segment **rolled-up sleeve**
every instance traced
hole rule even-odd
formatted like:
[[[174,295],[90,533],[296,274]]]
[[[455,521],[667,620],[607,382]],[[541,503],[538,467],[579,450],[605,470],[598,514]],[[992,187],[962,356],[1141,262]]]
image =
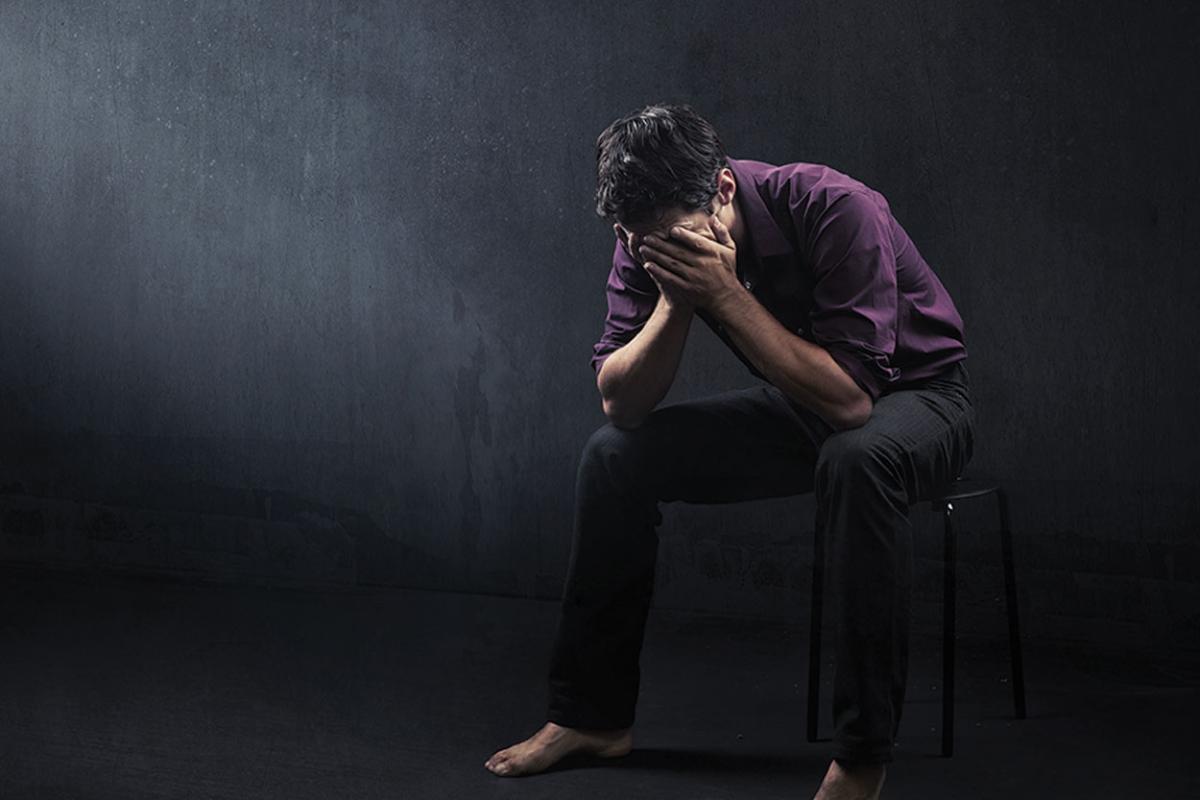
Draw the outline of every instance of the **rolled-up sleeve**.
[[[899,377],[899,370],[893,367],[898,327],[898,299],[896,265],[888,211],[866,192],[852,191],[837,197],[814,223],[809,238],[809,257],[814,279],[813,302],[810,318],[811,335],[874,401]]]
[[[643,268],[634,263],[617,239],[615,243],[611,269],[607,281],[606,291],[608,308],[602,335],[593,347],[591,362],[594,371],[598,374],[605,360],[615,351],[627,343],[640,331],[655,308],[659,293],[657,286]]]

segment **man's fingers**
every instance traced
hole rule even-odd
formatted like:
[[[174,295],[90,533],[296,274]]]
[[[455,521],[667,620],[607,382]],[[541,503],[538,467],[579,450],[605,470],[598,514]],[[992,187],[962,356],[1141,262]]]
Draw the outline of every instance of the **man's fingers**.
[[[646,238],[641,246],[649,251],[652,251],[682,260],[696,253],[692,248],[670,240],[665,240],[659,237],[653,236]]]
[[[714,241],[685,228],[676,226],[672,228],[670,232],[673,239],[677,240],[695,250],[702,253],[710,253],[714,252]]]
[[[727,228],[716,216],[710,217],[710,227],[713,231],[718,241],[727,246],[735,246],[732,237]]]
[[[682,286],[679,278],[672,272],[664,268],[652,261],[647,261],[644,266],[647,271],[659,286],[661,291],[666,286],[674,289],[678,289]]]
[[[676,255],[685,256],[686,252],[679,248],[673,248],[673,252],[668,252],[664,246],[654,246],[646,244],[640,247],[644,259],[652,258],[658,265],[677,273],[683,272],[689,265]]]

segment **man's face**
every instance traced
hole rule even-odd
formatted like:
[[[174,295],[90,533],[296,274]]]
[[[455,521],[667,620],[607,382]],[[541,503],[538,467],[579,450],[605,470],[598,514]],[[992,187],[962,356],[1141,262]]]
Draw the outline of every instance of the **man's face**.
[[[653,234],[664,240],[670,239],[670,229],[676,225],[694,231],[704,237],[716,240],[708,223],[713,214],[705,210],[689,211],[678,207],[663,210],[657,221],[640,225],[627,225],[619,222],[614,224],[614,229],[625,250],[637,264],[644,264],[646,259],[638,252],[646,235]]]

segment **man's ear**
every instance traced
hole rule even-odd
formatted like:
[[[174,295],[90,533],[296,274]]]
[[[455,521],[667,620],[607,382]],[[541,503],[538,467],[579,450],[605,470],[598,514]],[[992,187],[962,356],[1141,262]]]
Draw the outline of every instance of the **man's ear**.
[[[718,193],[723,204],[727,204],[731,203],[736,193],[737,187],[735,178],[732,171],[728,166],[721,170],[718,180]]]
[[[625,233],[621,226],[617,223],[613,223],[613,230],[617,238],[623,245],[628,246],[628,242],[626,238]]]

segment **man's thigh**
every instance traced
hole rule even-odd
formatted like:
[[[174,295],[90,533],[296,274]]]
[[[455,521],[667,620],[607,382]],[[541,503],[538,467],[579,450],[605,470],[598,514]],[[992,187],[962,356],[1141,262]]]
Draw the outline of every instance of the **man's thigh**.
[[[900,390],[883,396],[876,402],[872,415],[863,426],[838,432],[827,438],[822,448],[821,461],[868,455],[875,460],[884,459],[902,481],[910,505],[926,499],[932,492],[956,478],[970,461],[973,449],[975,416],[967,387],[955,378],[934,380],[918,388]]]
[[[593,433],[587,448],[589,455],[599,458],[634,491],[653,493],[655,500],[713,504],[800,494],[812,491],[813,474],[821,443],[833,430],[821,418],[789,402],[780,390],[768,384],[668,404],[655,409],[638,428],[623,429],[607,424]]]

